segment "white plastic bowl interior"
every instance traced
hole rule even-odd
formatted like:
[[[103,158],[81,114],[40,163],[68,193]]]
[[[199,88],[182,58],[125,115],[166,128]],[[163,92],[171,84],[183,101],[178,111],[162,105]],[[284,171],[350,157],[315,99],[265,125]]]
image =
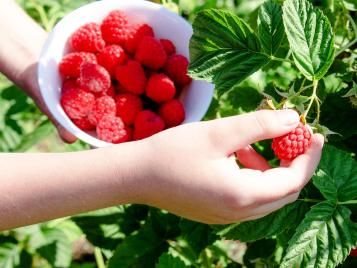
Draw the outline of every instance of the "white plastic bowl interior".
[[[74,31],[82,25],[91,22],[101,22],[106,15],[111,11],[115,9],[119,9],[125,11],[131,22],[145,22],[152,26],[155,32],[156,37],[170,39],[175,43],[178,53],[189,57],[189,41],[192,35],[192,28],[190,24],[181,17],[158,4],[141,0],[103,0],[86,5],[74,11],[65,17],[58,23],[50,34],[44,46],[39,60],[38,75],[38,80],[41,92],[45,102],[51,112],[61,125],[78,138],[94,147],[104,147],[112,144],[97,139],[94,135],[91,135],[81,130],[72,123],[63,110],[60,104],[61,78],[58,71],[58,65],[62,58],[68,51],[67,40]],[[193,81],[190,85],[183,93],[181,97],[186,110],[186,119],[184,123],[200,121],[207,111],[213,96],[214,85],[203,81]]]

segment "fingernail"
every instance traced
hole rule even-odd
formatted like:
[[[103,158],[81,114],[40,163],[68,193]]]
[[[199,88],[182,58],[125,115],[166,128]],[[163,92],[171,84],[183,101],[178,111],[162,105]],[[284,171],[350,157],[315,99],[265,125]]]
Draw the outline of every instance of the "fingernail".
[[[293,110],[280,110],[278,111],[277,112],[278,118],[282,124],[288,125],[290,125],[288,126],[297,124],[300,120],[299,116],[297,112]]]

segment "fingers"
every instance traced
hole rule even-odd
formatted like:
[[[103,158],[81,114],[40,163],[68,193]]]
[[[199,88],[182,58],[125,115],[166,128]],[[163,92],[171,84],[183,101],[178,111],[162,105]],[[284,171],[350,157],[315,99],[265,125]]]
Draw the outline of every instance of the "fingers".
[[[70,144],[74,143],[77,139],[74,135],[69,132],[63,127],[60,125],[58,124],[56,125],[58,133],[61,139],[65,142]]]
[[[283,135],[293,130],[299,124],[299,116],[294,110],[278,110],[276,111],[264,110],[259,111],[237,116],[230,117],[222,119],[210,121],[206,125],[208,128],[214,143],[219,145],[220,149],[227,155],[229,155],[240,149],[260,140],[269,139]]]
[[[253,191],[252,199],[263,204],[267,202],[273,202],[300,191],[308,182],[313,175],[320,161],[324,140],[321,134],[315,134],[310,149],[304,154],[299,156],[290,163],[286,167],[282,167],[268,170],[264,172],[258,172],[251,170],[240,170],[245,178],[243,178],[248,185],[244,186],[250,188],[246,190]]]
[[[57,129],[59,135],[61,139],[65,142],[70,144],[75,142],[77,139],[77,138],[63,127],[60,124],[53,116],[48,109],[46,105],[43,101],[42,97],[38,96],[39,97],[33,97],[35,101],[35,102],[41,111],[45,114],[46,114],[49,119],[54,125]]]
[[[236,155],[240,163],[246,168],[264,171],[270,169],[270,166],[266,160],[260,155],[249,145],[241,149],[236,152]]]
[[[251,220],[261,218],[271,213],[280,209],[288,204],[295,202],[298,199],[300,192],[299,192],[288,196],[276,201],[266,204],[263,205],[255,209],[251,210],[251,211],[253,215],[243,219],[243,221]]]

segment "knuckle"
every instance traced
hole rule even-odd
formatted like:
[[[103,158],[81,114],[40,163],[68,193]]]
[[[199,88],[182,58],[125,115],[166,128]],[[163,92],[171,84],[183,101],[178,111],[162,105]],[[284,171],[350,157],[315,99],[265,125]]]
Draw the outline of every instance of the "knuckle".
[[[239,211],[249,206],[250,203],[249,198],[250,197],[245,197],[238,193],[234,191],[231,190],[226,192],[223,195],[223,203],[226,208],[230,211],[237,212],[235,211]]]

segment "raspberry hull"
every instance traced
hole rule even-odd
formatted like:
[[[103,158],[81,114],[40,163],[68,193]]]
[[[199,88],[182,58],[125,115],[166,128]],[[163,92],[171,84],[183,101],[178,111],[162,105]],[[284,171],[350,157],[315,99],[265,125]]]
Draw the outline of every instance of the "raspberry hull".
[[[307,151],[311,144],[312,135],[311,132],[307,126],[300,123],[295,130],[283,136],[273,139],[272,147],[276,156],[282,160],[292,160],[298,156],[305,153]]]

